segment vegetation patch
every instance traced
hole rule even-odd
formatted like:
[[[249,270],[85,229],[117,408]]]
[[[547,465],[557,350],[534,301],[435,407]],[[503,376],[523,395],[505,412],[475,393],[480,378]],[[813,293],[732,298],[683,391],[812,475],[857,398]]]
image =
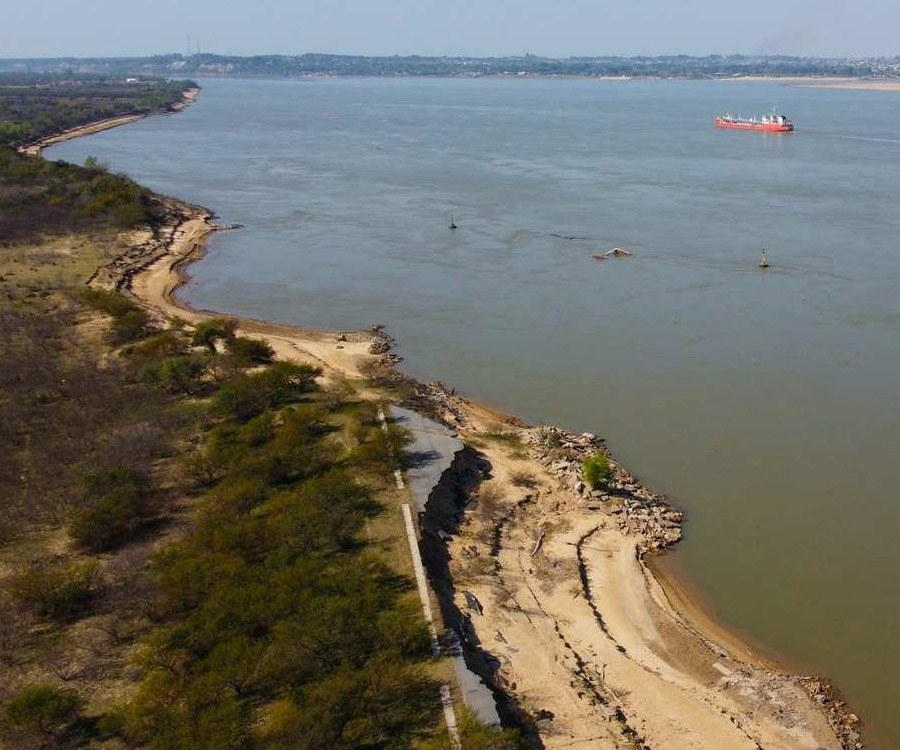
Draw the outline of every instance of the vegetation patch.
[[[582,466],[582,476],[585,483],[594,489],[598,489],[607,486],[612,477],[612,469],[608,458],[603,452],[596,452],[584,460]]]
[[[75,79],[71,74],[65,75],[18,73],[0,73],[0,141],[14,145],[31,142],[45,136],[87,123],[119,116],[164,111],[182,100],[184,91],[197,85],[193,81],[181,80],[169,81],[162,78],[147,78],[128,83],[122,78],[83,75]]]
[[[150,514],[148,499],[148,481],[146,475],[124,466],[119,466],[112,470],[92,475],[87,478],[86,487],[80,506],[71,519],[68,532],[76,542],[93,552],[102,552],[114,549],[131,540]]]
[[[41,158],[18,153],[13,147],[0,142],[0,246],[39,240],[44,237],[86,230],[123,230],[146,224],[153,226],[158,224],[164,212],[162,206],[147,189],[141,187],[126,177],[109,173],[103,166],[95,163],[79,166],[60,161],[48,162]]]

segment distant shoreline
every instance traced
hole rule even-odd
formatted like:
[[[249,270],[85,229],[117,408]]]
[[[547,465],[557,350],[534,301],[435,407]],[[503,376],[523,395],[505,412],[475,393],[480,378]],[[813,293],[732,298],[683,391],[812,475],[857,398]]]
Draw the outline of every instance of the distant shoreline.
[[[900,91],[900,79],[883,79],[840,77],[790,76],[780,77],[756,76],[744,76],[740,77],[715,79],[736,82],[762,82],[773,83],[804,88],[825,89],[888,91]]]

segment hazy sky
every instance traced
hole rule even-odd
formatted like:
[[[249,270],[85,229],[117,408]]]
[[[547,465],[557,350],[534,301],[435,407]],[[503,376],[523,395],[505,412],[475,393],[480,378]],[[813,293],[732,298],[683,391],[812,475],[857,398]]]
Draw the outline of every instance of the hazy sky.
[[[0,57],[79,55],[139,55],[163,52],[186,52],[190,36],[191,50],[236,54],[326,52],[371,54],[490,55],[530,53],[554,56],[605,54],[675,53],[698,54],[734,52],[839,55],[900,55],[900,0],[754,0],[745,3],[728,0],[404,0],[86,0],[4,0],[0,9]]]

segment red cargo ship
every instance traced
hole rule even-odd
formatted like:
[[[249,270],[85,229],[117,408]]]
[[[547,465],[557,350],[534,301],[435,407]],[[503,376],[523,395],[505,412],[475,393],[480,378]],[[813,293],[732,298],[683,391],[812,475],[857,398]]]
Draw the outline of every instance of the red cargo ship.
[[[714,123],[716,127],[723,128],[758,131],[774,133],[790,132],[794,130],[792,122],[782,115],[773,113],[759,118],[741,118],[727,114],[715,118]]]

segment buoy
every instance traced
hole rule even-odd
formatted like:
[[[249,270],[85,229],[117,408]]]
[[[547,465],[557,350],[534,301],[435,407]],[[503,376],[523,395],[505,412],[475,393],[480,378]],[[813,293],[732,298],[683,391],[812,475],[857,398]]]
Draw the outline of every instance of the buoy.
[[[761,259],[759,264],[759,268],[764,269],[769,268],[769,263],[767,257],[766,251],[763,248]]]
[[[451,221],[450,219],[449,230],[453,230],[457,229],[457,225],[455,222],[454,216],[452,214],[451,216]]]

